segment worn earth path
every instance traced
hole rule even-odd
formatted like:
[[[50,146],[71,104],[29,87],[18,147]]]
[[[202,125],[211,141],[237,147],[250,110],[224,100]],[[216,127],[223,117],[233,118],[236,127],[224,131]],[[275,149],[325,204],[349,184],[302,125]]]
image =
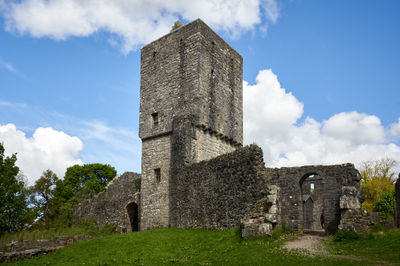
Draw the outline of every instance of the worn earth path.
[[[294,250],[305,251],[305,252],[310,254],[311,255],[329,255],[329,252],[327,250],[323,241],[326,237],[315,235],[302,235],[296,239],[285,243],[284,248],[288,249],[289,250]]]
[[[300,252],[303,252],[312,256],[318,255],[335,257],[335,258],[352,260],[361,261],[367,260],[368,259],[362,256],[348,255],[338,255],[330,254],[324,243],[329,237],[326,236],[310,235],[305,234],[300,236],[294,240],[285,243],[284,248],[291,250],[296,250]],[[398,265],[389,262],[383,261],[378,261],[376,265]]]

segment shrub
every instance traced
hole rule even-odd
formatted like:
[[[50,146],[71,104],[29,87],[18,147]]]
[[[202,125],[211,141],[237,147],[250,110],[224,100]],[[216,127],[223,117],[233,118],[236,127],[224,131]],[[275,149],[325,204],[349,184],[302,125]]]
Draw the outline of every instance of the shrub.
[[[396,203],[395,200],[395,192],[388,192],[383,194],[382,194],[378,200],[375,204],[373,208],[374,211],[379,213],[380,217],[384,220],[393,220],[394,218],[394,212]]]

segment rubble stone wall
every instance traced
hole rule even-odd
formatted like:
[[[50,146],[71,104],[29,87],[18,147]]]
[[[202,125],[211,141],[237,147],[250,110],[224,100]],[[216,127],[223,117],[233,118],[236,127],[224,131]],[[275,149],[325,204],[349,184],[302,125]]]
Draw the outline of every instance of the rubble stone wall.
[[[129,172],[125,172],[125,173],[114,178],[107,186],[104,191],[89,199],[82,202],[75,208],[74,221],[75,223],[89,219],[93,219],[96,220],[97,224],[101,226],[107,224],[115,225],[123,232],[130,231],[126,207],[128,204],[133,202],[140,206],[140,196],[141,178],[140,174]],[[136,218],[140,221],[140,217]]]
[[[239,225],[241,220],[253,207],[258,200],[267,197],[268,193],[268,180],[265,174],[262,149],[255,145],[251,145],[206,161],[189,165],[182,165],[173,170],[171,181],[170,193],[171,203],[171,217],[170,222],[171,226],[185,228],[199,228],[220,229],[233,228]]]

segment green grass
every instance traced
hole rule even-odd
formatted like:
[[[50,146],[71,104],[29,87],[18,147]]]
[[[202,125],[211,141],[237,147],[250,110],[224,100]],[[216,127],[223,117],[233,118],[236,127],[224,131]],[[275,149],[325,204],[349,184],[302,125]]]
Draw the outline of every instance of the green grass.
[[[327,244],[333,254],[342,255],[352,255],[359,256],[370,262],[376,262],[380,264],[384,262],[391,262],[400,265],[400,229],[389,230],[379,227],[374,230],[372,230],[366,235],[359,235],[352,233],[340,232],[334,236],[332,241]]]
[[[374,260],[358,260],[319,256],[311,257],[298,252],[290,252],[281,247],[286,238],[292,237],[281,232],[275,233],[273,237],[262,237],[246,240],[240,238],[238,229],[221,231],[180,229],[172,228],[163,228],[125,234],[108,236],[101,238],[82,241],[71,245],[52,254],[33,259],[16,262],[15,265],[163,265],[176,264],[199,265],[337,265],[376,265]],[[388,244],[385,248],[391,249],[391,253],[398,254],[399,251],[397,244]],[[396,255],[392,255],[391,260],[396,261]],[[398,231],[391,237],[398,238]],[[339,250],[337,246],[334,246],[335,250]],[[374,239],[380,242],[381,239]]]

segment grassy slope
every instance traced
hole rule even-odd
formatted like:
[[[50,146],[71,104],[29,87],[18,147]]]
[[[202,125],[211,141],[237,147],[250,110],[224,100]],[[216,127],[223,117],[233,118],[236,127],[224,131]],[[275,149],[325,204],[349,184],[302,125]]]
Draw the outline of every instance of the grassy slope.
[[[189,230],[170,228],[156,229],[133,233],[109,236],[102,238],[83,241],[64,248],[53,254],[44,256],[34,259],[16,262],[17,265],[118,265],[163,265],[167,264],[224,265],[369,265],[374,265],[374,261],[363,261],[339,259],[338,258],[310,257],[281,249],[282,241],[264,237],[242,241],[238,235],[238,230],[217,231],[201,230]],[[392,252],[398,254],[398,248]],[[393,247],[399,247],[395,243]],[[390,245],[385,248],[392,248]]]
[[[391,262],[400,265],[400,229],[395,229],[390,231],[386,230],[378,231],[371,231],[368,235],[352,237],[346,237],[346,235],[338,242],[333,241],[329,243],[331,253],[341,255],[355,255],[363,257],[369,261],[382,262]]]

